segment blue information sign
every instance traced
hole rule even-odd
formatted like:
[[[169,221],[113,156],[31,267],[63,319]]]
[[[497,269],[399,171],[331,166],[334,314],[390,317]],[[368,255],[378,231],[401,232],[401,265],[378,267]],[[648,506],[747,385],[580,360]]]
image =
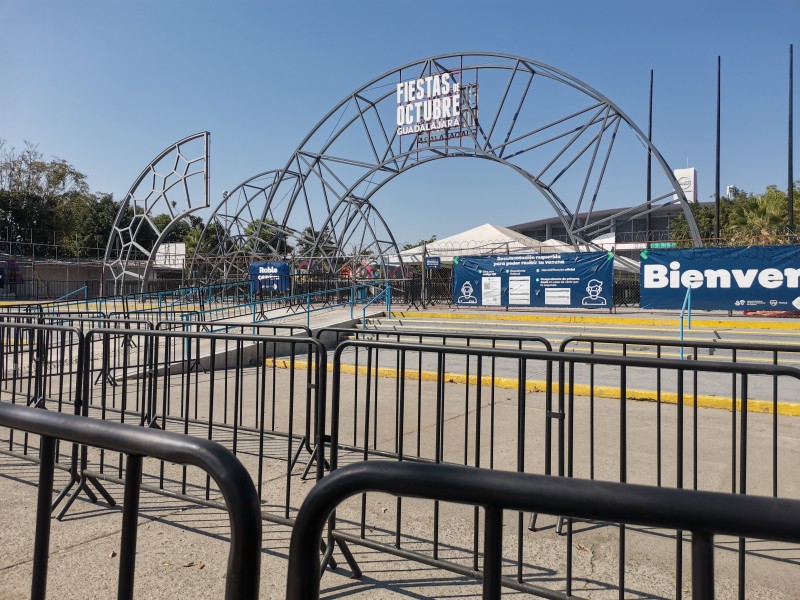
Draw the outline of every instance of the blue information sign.
[[[435,257],[425,257],[425,267],[431,269],[437,269],[441,267],[441,258],[437,256]]]
[[[261,262],[249,264],[249,270],[250,278],[255,292],[285,292],[289,291],[290,287],[289,277],[290,273],[290,267],[288,263],[282,262]]]
[[[800,246],[755,246],[757,247],[665,250],[646,250],[641,253],[641,295],[640,304],[642,308],[681,308],[688,290],[691,289],[691,308],[710,310],[800,310]]]
[[[613,306],[613,254],[602,252],[590,253],[531,254],[476,257],[455,257],[454,262],[454,303],[459,306],[511,306],[608,308]]]

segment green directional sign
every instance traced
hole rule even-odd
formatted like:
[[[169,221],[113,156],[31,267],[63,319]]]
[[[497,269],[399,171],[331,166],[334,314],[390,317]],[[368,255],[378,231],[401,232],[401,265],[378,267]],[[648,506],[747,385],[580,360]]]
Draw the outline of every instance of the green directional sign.
[[[649,245],[651,249],[669,249],[677,247],[677,243],[669,241],[670,242],[653,242]]]

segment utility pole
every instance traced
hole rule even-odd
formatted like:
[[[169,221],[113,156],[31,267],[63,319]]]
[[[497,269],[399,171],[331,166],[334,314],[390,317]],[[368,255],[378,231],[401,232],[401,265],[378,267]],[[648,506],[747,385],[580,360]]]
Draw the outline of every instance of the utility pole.
[[[720,124],[721,120],[720,116],[721,78],[721,59],[718,54],[717,67],[716,128],[716,160],[715,183],[715,237],[719,246],[720,241]]]

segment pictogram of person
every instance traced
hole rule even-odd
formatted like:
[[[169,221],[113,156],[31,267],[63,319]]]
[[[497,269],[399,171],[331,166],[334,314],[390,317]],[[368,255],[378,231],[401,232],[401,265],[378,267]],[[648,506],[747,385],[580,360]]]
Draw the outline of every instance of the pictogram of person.
[[[585,296],[582,300],[582,306],[607,306],[607,300],[601,296],[603,281],[596,279],[590,279],[587,285],[586,290],[589,296]]]
[[[461,288],[462,296],[459,297],[457,301],[458,304],[477,304],[478,298],[472,295],[473,291],[473,287],[470,281],[466,281]]]

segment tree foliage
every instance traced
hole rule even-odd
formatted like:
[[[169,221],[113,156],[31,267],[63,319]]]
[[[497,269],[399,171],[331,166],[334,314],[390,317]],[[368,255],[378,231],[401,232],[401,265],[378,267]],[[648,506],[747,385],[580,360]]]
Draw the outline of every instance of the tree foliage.
[[[7,145],[0,139],[0,236],[8,245],[0,245],[1,250],[24,253],[34,250],[37,256],[81,257],[102,258],[120,205],[110,194],[90,192],[86,175],[62,158],[45,159],[36,146],[27,142],[21,151]],[[165,238],[164,242],[182,242],[199,237],[195,231],[203,226],[201,217],[189,216],[175,224]],[[143,223],[137,242],[150,251],[160,235],[172,221],[171,215],[162,214],[151,217],[156,230],[147,223]],[[142,217],[129,210],[122,217],[120,226],[124,227],[132,223],[137,226]]]
[[[748,193],[734,187],[730,199],[720,199],[720,239],[715,238],[715,209],[713,205],[692,204],[690,208],[697,224],[701,239],[706,243],[725,245],[764,245],[794,243],[794,237],[789,229],[787,198],[786,192],[771,184],[762,194]],[[691,246],[691,236],[686,218],[681,214],[670,222],[670,237],[682,247]],[[794,211],[800,218],[800,179],[794,185]]]

